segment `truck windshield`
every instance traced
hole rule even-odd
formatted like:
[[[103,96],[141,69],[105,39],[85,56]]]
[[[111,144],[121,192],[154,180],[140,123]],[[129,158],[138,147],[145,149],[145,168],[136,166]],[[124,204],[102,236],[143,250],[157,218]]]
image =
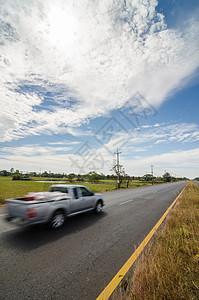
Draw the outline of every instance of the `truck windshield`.
[[[63,187],[52,187],[48,190],[51,192],[57,192],[68,193],[68,192],[67,188]]]

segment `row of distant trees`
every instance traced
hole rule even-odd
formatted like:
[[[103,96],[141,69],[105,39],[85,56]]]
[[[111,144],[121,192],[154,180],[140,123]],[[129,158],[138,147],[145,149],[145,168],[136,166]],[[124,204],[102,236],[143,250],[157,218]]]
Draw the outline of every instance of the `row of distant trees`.
[[[101,180],[117,180],[118,177],[116,173],[111,175],[99,174],[97,172],[93,171],[83,175],[72,173],[67,174],[63,173],[54,173],[49,171],[49,172],[45,171],[40,173],[35,172],[31,172],[23,173],[18,170],[14,170],[14,168],[11,168],[10,171],[5,170],[1,170],[0,172],[0,176],[11,176],[16,180],[25,179],[27,180],[33,177],[54,178],[66,179],[71,182],[76,181],[86,181],[96,183],[100,181]],[[184,180],[188,178],[182,177],[184,178],[179,177],[177,178],[170,175],[170,173],[166,172],[160,177],[156,177],[151,174],[146,174],[142,176],[130,176],[123,171],[120,175],[120,181],[121,185],[123,181],[125,181],[128,188],[129,181],[132,180],[136,180],[148,182],[171,182],[179,180]],[[199,178],[195,178],[195,179],[199,181]]]

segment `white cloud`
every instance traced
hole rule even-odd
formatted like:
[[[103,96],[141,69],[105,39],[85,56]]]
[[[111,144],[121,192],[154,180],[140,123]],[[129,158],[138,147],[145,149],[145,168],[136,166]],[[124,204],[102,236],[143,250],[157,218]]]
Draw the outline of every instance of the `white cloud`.
[[[159,127],[165,124],[166,123],[159,123],[161,124],[157,123],[153,125],[146,125],[140,126],[145,129],[148,128]]]
[[[13,154],[6,153],[3,159],[0,157],[1,168],[9,169],[13,167],[22,171],[49,171],[63,173],[61,172],[68,173],[72,172],[79,173],[85,173],[94,170],[97,172],[106,174],[111,173],[110,169],[113,164],[113,156],[106,152],[98,151],[95,156],[87,156],[83,157],[72,154],[61,154],[49,151],[42,151],[42,149],[38,149],[39,155],[35,152],[29,157],[26,151],[21,153],[18,151],[11,153]],[[154,165],[154,175],[159,176],[163,175],[166,169],[172,176],[176,176],[193,178],[198,177],[199,163],[198,156],[199,158],[199,148],[195,148],[193,149],[184,151],[180,150],[176,150],[176,151],[143,157],[136,155],[129,158],[122,154],[120,158],[120,162],[124,167],[126,172],[130,175],[141,176],[150,172],[151,163]]]
[[[107,133],[104,129],[103,134],[101,141],[102,143],[101,151],[106,148],[108,152],[113,154],[117,148],[122,151],[123,155],[130,155],[136,152],[145,152],[151,148],[153,151],[155,146],[159,147],[160,144],[168,144],[175,143],[175,148],[181,146],[185,144],[197,142],[199,141],[199,125],[192,123],[182,123],[170,125],[164,123],[160,124],[149,125],[144,126],[138,131],[134,131],[133,133],[129,131],[125,131],[120,128],[116,134],[112,134],[114,131]],[[107,142],[103,137],[107,137]],[[97,136],[99,139],[100,141],[100,136]]]
[[[173,176],[185,177],[194,178],[198,176],[199,162],[198,158],[199,156],[199,148],[195,148],[193,149],[184,151],[180,150],[173,152],[165,153],[158,155],[154,155],[143,158],[139,158],[139,157],[134,160],[129,161],[123,160],[126,167],[127,172],[132,173],[132,170],[135,170],[135,175],[142,175],[145,173],[150,172],[150,165],[153,164],[154,166],[154,175],[159,176],[163,175],[166,169]]]
[[[54,146],[59,145],[66,145],[64,146],[69,145],[72,146],[70,145],[75,145],[80,144],[80,142],[74,141],[69,141],[71,142],[67,141],[58,141],[56,142],[48,142],[48,145],[56,145]]]
[[[184,85],[184,81],[192,75],[199,65],[199,42],[198,18],[191,18],[183,29],[167,29],[163,15],[156,13],[157,1],[134,0],[123,2],[119,0],[85,1],[39,0],[31,1],[14,0],[3,0],[1,6],[0,27],[2,31],[0,43],[0,70],[1,74],[0,83],[1,128],[0,136],[2,141],[17,139],[26,135],[61,133],[68,132],[65,127],[76,127],[92,118],[105,115],[110,111],[123,105],[138,92],[146,98],[148,102],[154,106],[160,105],[170,94]],[[53,93],[53,99],[50,111],[44,94],[48,92]],[[25,89],[24,85],[30,87]]]
[[[143,125],[142,128],[151,128],[153,126],[149,125]]]
[[[42,156],[49,155],[55,155],[59,153],[60,152],[66,152],[66,153],[72,150],[72,147],[68,146],[55,147],[49,146],[42,147],[39,145],[35,145],[29,145],[18,147],[3,147],[2,146],[1,151],[4,155],[6,159],[7,155],[8,153],[12,161],[12,156],[22,156],[33,157],[38,155]]]
[[[81,152],[83,144],[75,141],[67,141],[49,142],[47,147],[42,147],[39,145],[25,145],[22,147],[2,147],[0,162],[2,167],[8,169],[12,167],[19,170],[28,171],[50,170],[53,172],[61,172],[70,173],[68,172],[85,173],[94,170],[100,173],[109,173],[115,157],[114,152],[121,142],[128,141],[121,149],[121,163],[128,174],[140,176],[146,173],[150,172],[150,165],[153,164],[155,168],[155,175],[159,176],[163,174],[166,169],[169,172],[174,176],[187,176],[191,178],[198,176],[199,163],[198,159],[199,155],[199,148],[195,148],[188,150],[181,150],[182,144],[189,142],[195,142],[199,140],[199,134],[198,125],[183,123],[170,125],[161,123],[158,127],[153,125],[149,128],[143,128],[138,134],[136,131],[130,140],[128,133],[119,132],[110,139],[105,145],[99,148],[91,148],[91,153]],[[172,143],[175,142],[175,151],[164,153],[164,146],[161,150],[162,154],[152,155],[154,149],[152,145],[159,147],[159,144]],[[82,155],[77,151],[75,155],[72,147],[76,145]]]
[[[148,126],[142,126],[143,130],[139,132],[135,132],[130,144],[135,145],[151,142],[151,144],[170,143],[174,142],[179,143],[188,143],[195,142],[199,141],[199,127],[197,124],[189,123],[182,123],[170,125],[167,125],[163,123],[164,124],[159,124],[159,126],[154,125]]]

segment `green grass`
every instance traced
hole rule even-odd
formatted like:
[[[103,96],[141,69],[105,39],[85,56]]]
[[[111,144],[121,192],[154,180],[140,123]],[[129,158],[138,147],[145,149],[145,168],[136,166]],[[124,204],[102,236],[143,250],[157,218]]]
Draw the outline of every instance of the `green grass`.
[[[50,180],[57,181],[68,181],[67,178],[55,178],[41,177],[32,177],[31,179],[34,181],[52,181]]]
[[[48,182],[38,182],[35,180],[49,181],[53,179],[45,178],[34,178],[34,180],[28,181],[13,181],[11,177],[0,177],[0,204],[4,204],[5,203],[5,199],[23,196],[29,192],[38,192],[47,191],[49,187],[52,183]],[[116,185],[113,182],[109,183],[95,183],[76,182],[71,184],[82,184],[86,186],[95,192],[104,192],[112,190],[114,190]],[[63,181],[61,178],[59,181]]]
[[[49,187],[52,183],[48,182],[37,182],[40,181],[64,181],[67,179],[57,179],[37,177],[30,181],[15,180],[13,181],[11,177],[0,177],[0,204],[4,204],[5,203],[5,199],[23,196],[29,192],[38,192],[47,191]],[[72,184],[81,184],[86,186],[92,190],[94,192],[98,193],[115,190],[117,189],[117,185],[115,181],[113,180],[102,180],[98,183],[76,182],[72,182]],[[151,183],[144,182],[140,182],[135,180],[130,182],[129,187],[129,188],[133,188],[143,186],[151,185]],[[122,189],[126,188],[126,183],[124,182],[121,186]],[[71,183],[66,182],[69,184]]]
[[[125,292],[123,290],[117,299],[154,299],[152,300],[166,299],[170,300],[177,299],[199,299],[199,187],[193,183],[189,182],[186,186],[185,189],[172,213],[167,219],[163,227],[162,231],[159,232],[154,240],[137,262],[131,279]]]
[[[112,179],[106,180],[108,179],[103,179],[105,180],[100,180],[100,182],[105,183],[111,183],[115,184],[116,181]]]
[[[47,191],[49,186],[52,184],[50,183],[42,183],[34,181],[13,181],[11,177],[0,177],[0,204],[4,204],[6,202],[3,200],[10,198],[22,196],[28,193],[29,192],[36,192]]]

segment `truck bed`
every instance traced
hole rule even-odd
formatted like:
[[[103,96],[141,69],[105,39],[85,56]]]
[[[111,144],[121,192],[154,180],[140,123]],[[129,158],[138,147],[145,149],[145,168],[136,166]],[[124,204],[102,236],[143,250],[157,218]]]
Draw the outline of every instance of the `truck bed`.
[[[23,204],[23,205],[38,204],[49,202],[59,201],[63,200],[70,199],[70,196],[65,197],[58,199],[45,199],[29,200],[27,202],[26,198],[23,197],[19,198],[15,198],[7,199],[6,202],[8,203]]]

